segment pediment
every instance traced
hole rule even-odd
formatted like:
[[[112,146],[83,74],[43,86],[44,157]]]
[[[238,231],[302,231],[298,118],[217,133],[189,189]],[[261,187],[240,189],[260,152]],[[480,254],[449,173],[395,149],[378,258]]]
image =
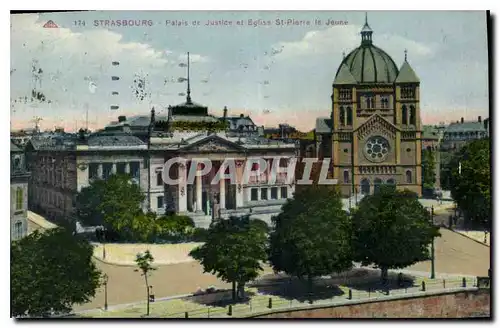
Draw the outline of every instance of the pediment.
[[[243,150],[244,148],[237,144],[219,137],[217,136],[209,136],[201,140],[199,140],[192,144],[186,146],[182,148],[182,151],[193,153],[198,152],[238,152]]]
[[[399,129],[393,124],[389,122],[381,116],[377,114],[374,114],[363,124],[356,129],[358,137],[361,140],[365,139],[368,136],[375,132],[380,133],[378,134],[384,135],[391,139],[395,138],[396,133]]]

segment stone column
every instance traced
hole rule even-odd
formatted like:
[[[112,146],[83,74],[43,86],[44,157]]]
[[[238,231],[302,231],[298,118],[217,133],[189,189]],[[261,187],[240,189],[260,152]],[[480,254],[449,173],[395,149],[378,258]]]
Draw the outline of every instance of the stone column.
[[[240,208],[244,206],[244,193],[243,176],[243,172],[245,165],[245,161],[236,161],[236,195],[235,204],[236,208]]]
[[[112,163],[112,168],[111,172],[112,174],[116,174],[117,170],[117,165],[116,163]]]
[[[203,208],[202,199],[202,176],[200,175],[200,171],[197,171],[196,176],[196,210],[197,212],[201,212]]]
[[[103,177],[103,164],[101,163],[99,163],[98,166],[97,174],[100,179],[104,178]]]
[[[187,181],[186,174],[186,168],[185,164],[179,164],[178,167],[178,173],[179,183],[177,187],[178,196],[177,199],[177,211],[178,213],[182,213],[187,211],[187,192],[186,179]]]
[[[225,209],[225,201],[226,203],[225,194],[225,179],[221,179],[219,182],[219,208],[221,209]]]
[[[130,174],[130,164],[131,163],[127,162],[125,164],[125,172],[126,174]]]

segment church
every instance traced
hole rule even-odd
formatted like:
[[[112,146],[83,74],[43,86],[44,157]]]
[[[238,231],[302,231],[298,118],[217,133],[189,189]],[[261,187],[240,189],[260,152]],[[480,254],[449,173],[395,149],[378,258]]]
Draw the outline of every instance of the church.
[[[399,68],[389,54],[373,43],[373,32],[366,17],[361,33],[361,44],[344,57],[338,68],[333,82],[331,116],[327,118],[318,118],[316,124],[318,158],[332,158],[330,170],[333,178],[338,179],[342,195],[346,197],[361,194],[371,194],[383,184],[390,184],[422,194],[422,125],[420,117],[420,81],[407,59],[406,50],[404,63]]]

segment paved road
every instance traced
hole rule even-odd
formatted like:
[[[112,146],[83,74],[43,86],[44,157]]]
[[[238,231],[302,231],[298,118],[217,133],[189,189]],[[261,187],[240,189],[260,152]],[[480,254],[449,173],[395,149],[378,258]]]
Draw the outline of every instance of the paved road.
[[[435,264],[436,272],[445,274],[486,275],[490,266],[490,248],[446,229],[440,229],[442,237],[436,239],[435,245],[436,251],[436,259]],[[197,262],[160,266],[152,274],[148,282],[153,286],[153,291],[157,298],[190,293],[196,291],[198,287],[205,288],[212,285],[222,288],[230,288],[229,284],[224,283],[211,274],[205,273]],[[134,267],[128,266],[116,266],[100,263],[98,268],[109,275],[108,292],[108,304],[112,305],[137,302],[145,299],[146,293],[144,279],[138,272],[134,272]],[[82,306],[76,306],[74,311],[102,307],[104,303],[104,296],[101,288],[93,301]],[[430,272],[430,260],[416,264],[405,269],[412,271]],[[267,273],[270,273],[270,269],[266,268]]]

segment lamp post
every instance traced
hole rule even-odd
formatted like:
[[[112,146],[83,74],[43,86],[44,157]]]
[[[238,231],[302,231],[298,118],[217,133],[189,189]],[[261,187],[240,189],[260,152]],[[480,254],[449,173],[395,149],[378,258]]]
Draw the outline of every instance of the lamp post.
[[[107,311],[108,307],[107,290],[108,279],[108,275],[106,274],[103,275],[104,294],[104,310]]]
[[[430,278],[433,279],[435,279],[435,247],[434,242],[435,238],[433,236],[431,246],[431,274]],[[430,217],[431,215],[430,220],[433,228],[434,226],[434,211],[433,206],[431,206]]]
[[[103,251],[103,260],[107,259],[106,258],[106,250],[105,246],[106,242],[106,231],[103,227],[102,233],[102,237]]]

